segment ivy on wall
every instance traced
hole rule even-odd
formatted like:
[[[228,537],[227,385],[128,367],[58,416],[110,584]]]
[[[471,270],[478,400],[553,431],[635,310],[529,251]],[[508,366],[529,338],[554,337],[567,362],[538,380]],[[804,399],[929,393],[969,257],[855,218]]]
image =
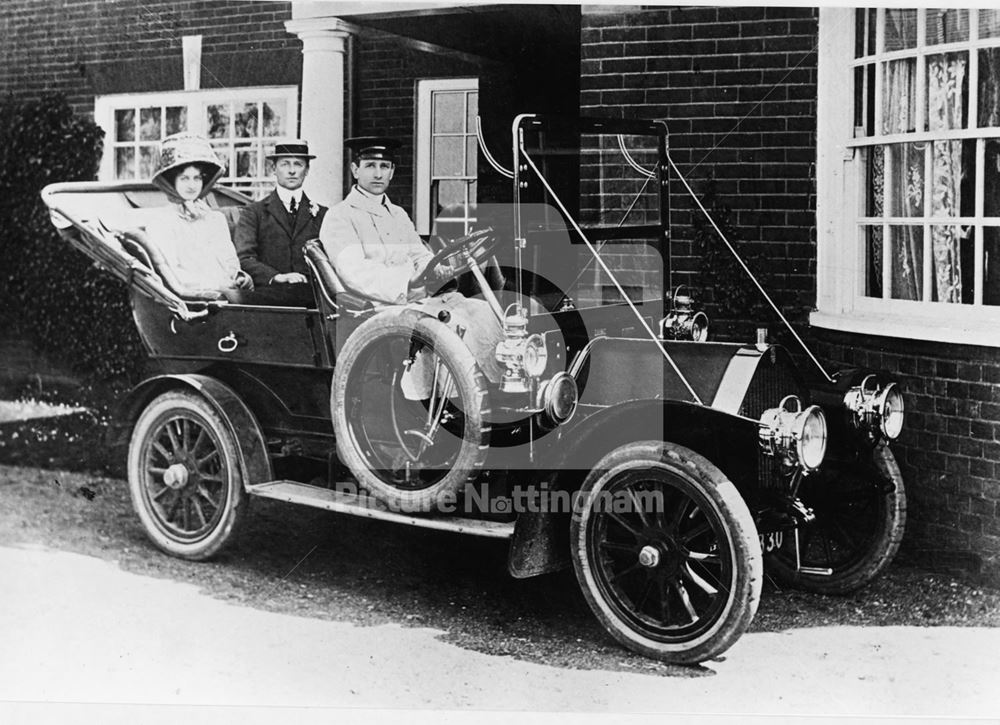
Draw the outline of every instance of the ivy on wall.
[[[755,327],[770,325],[778,319],[759,291],[700,210],[694,208],[692,223],[694,234],[694,250],[701,262],[695,279],[702,292],[712,323],[712,339],[725,339],[747,342],[755,339]],[[708,178],[701,201],[719,227],[764,288],[781,307],[781,295],[766,265],[765,255],[761,252],[753,252],[741,238],[732,221],[732,210],[720,200],[715,178]]]
[[[103,131],[91,120],[75,117],[65,97],[53,95],[37,101],[0,103],[0,331],[27,337],[53,361],[93,379],[135,377],[145,356],[132,320],[126,287],[96,268],[87,258],[60,238],[52,224],[39,192],[49,183],[95,179],[103,144]]]

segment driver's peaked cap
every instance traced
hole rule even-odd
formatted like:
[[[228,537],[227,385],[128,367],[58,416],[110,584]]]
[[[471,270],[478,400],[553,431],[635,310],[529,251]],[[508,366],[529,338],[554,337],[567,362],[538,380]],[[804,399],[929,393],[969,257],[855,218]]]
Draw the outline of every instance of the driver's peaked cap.
[[[357,161],[369,159],[383,159],[395,163],[397,159],[397,152],[402,143],[398,139],[382,136],[361,136],[345,139],[344,143],[352,152],[352,161]]]

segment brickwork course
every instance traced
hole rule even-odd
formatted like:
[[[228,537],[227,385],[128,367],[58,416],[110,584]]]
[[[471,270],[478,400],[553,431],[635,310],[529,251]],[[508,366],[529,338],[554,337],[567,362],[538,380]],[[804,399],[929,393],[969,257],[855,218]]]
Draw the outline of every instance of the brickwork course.
[[[5,0],[0,11],[0,35],[7,40],[0,44],[0,93],[26,101],[54,91],[65,94],[78,113],[92,114],[94,97],[101,94],[181,90],[183,35],[202,35],[202,89],[299,84],[302,64],[301,41],[285,29],[284,22],[292,18],[289,2],[228,2],[224,0]]]
[[[634,9],[587,6],[582,20],[581,109],[586,113],[667,120],[673,159],[698,191],[711,174],[716,180],[720,200],[732,209],[733,225],[751,253],[765,254],[774,290],[787,303],[783,311],[803,330],[815,301],[816,262],[815,133],[818,15],[816,8],[768,7]],[[898,375],[906,393],[907,415],[903,434],[893,447],[906,482],[910,511],[902,553],[938,569],[969,574],[996,583],[1000,576],[1000,350],[831,332],[814,328],[806,335],[828,367],[868,366]],[[674,268],[693,271],[697,266],[690,247],[692,204],[677,194],[673,210],[675,227]]]
[[[580,26],[579,111],[589,115],[666,119],[673,158],[699,192],[714,178],[719,202],[731,208],[731,225],[748,253],[765,255],[770,282],[789,314],[830,367],[863,364],[898,374],[907,393],[908,413],[904,434],[894,447],[908,487],[910,516],[902,553],[937,568],[1000,583],[1000,350],[805,329],[816,298],[816,209],[815,186],[818,11],[814,8],[772,7],[667,7],[583,6]],[[6,98],[29,99],[51,91],[65,92],[79,112],[92,114],[94,95],[180,89],[182,35],[203,34],[202,88],[300,84],[302,42],[283,28],[292,11],[288,2],[117,0],[7,0],[0,11],[0,34],[15,41],[0,45],[0,90]],[[487,97],[503,84],[498,64],[478,66],[468,58],[434,55],[382,32],[364,31],[356,40],[352,129],[355,134],[388,133],[404,140],[403,154],[412,156],[416,79],[478,75],[484,112],[524,110]],[[675,183],[673,264],[680,281],[694,280],[698,265],[692,240],[693,206]],[[412,164],[404,164],[394,180],[393,199],[412,210]],[[510,119],[483,121],[503,130]],[[492,188],[488,173],[480,189]],[[532,83],[531,77],[519,77],[516,84]]]

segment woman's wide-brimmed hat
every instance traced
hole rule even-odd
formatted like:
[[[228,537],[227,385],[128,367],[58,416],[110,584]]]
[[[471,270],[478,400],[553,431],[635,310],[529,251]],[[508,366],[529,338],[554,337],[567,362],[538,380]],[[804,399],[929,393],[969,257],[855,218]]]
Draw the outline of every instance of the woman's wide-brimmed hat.
[[[291,157],[309,160],[316,158],[316,156],[309,153],[308,142],[300,139],[281,141],[275,144],[274,151],[266,156],[267,160],[273,161],[279,158],[287,158]]]
[[[157,168],[152,179],[153,183],[170,194],[174,194],[174,172],[192,164],[201,168],[204,176],[204,184],[199,198],[204,197],[225,171],[224,165],[206,138],[192,133],[181,133],[166,137],[162,142]]]

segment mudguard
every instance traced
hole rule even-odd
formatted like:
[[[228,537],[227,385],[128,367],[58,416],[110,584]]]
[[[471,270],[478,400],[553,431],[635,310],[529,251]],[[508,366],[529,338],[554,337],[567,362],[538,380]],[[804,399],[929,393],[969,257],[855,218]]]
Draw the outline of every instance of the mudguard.
[[[171,389],[189,389],[199,394],[214,407],[225,422],[238,446],[239,461],[245,486],[274,480],[274,474],[263,433],[253,413],[229,386],[211,377],[197,374],[160,375],[146,380],[134,388],[116,405],[114,413],[114,430],[108,435],[111,445],[121,446],[126,445],[135,422],[144,407],[156,396]]]
[[[577,418],[539,446],[538,466],[555,487],[577,488],[591,467],[611,449],[631,441],[660,439],[682,445],[712,461],[734,484],[751,505],[757,493],[759,470],[746,462],[758,459],[757,420],[765,408],[776,406],[784,395],[807,393],[785,349],[774,346],[761,348],[721,343],[666,342],[664,347],[686,379],[687,385],[649,339],[598,338],[588,349],[586,359],[577,366],[581,398]],[[508,556],[508,569],[514,577],[527,577],[564,568],[569,564],[568,514],[547,512],[522,512],[518,517]],[[692,388],[703,404],[693,401]]]

